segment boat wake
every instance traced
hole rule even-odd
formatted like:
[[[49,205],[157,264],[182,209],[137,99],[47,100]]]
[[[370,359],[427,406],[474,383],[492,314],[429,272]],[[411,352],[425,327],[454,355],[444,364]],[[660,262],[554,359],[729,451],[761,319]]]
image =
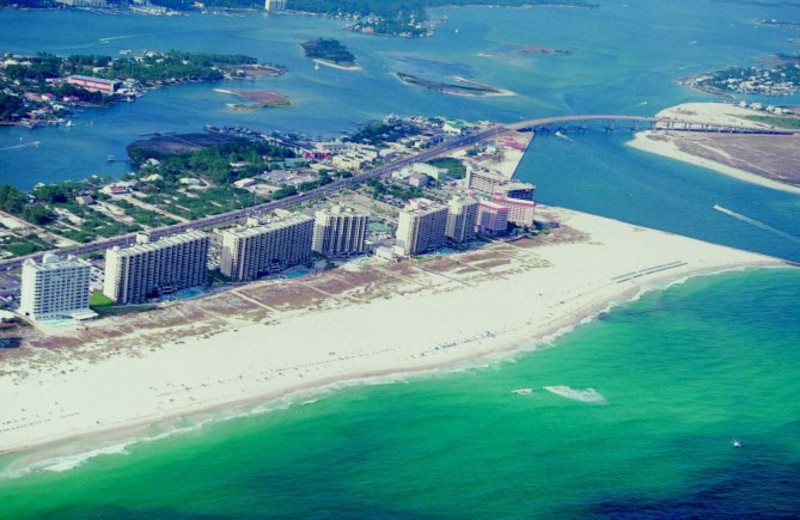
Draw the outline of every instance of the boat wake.
[[[718,211],[739,220],[747,223],[762,230],[767,231],[790,241],[800,244],[800,237],[791,234],[773,227],[767,224],[757,220],[733,211],[717,204],[712,207]]]
[[[606,404],[607,402],[606,398],[600,393],[593,388],[587,388],[583,390],[574,389],[565,385],[561,386],[548,386],[542,387],[547,391],[565,398],[581,402],[595,404]]]
[[[9,147],[0,148],[0,151],[9,151],[23,149],[30,147],[38,147],[41,145],[41,141],[31,141],[33,142],[24,143],[16,145],[8,146]]]

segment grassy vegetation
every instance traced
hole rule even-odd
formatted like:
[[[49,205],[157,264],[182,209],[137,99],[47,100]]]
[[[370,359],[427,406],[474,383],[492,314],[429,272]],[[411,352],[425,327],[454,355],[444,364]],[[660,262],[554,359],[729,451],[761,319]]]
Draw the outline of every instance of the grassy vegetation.
[[[446,157],[442,158],[438,158],[427,162],[428,164],[438,168],[442,168],[447,170],[447,176],[453,179],[461,179],[465,177],[466,173],[466,166],[458,159]]]
[[[34,234],[30,234],[22,237],[14,236],[8,236],[0,239],[0,250],[6,251],[16,256],[22,256],[50,249],[54,246]]]
[[[767,124],[782,128],[791,129],[800,129],[800,119],[774,116],[762,116],[748,116],[747,119],[753,121]]]
[[[93,291],[90,295],[89,304],[92,309],[96,310],[101,308],[110,307],[114,305],[114,301],[108,297],[100,291]]]

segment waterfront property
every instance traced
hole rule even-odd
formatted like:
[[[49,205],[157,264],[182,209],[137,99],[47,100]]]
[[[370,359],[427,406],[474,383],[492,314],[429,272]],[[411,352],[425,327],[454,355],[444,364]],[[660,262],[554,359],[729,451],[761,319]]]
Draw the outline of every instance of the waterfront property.
[[[534,184],[516,181],[510,181],[497,187],[495,192],[507,198],[514,199],[519,199],[529,201],[534,200],[535,188]]]
[[[509,208],[490,201],[480,201],[478,205],[478,211],[476,229],[478,233],[494,236],[502,235],[506,232],[507,228],[509,212]]]
[[[77,75],[67,77],[67,83],[84,89],[93,92],[99,92],[107,94],[114,94],[121,86],[121,81]]]
[[[508,220],[515,224],[523,226],[529,226],[533,224],[535,213],[536,203],[532,201],[505,197],[498,194],[492,195],[492,202],[509,209]]]
[[[258,219],[248,219],[245,225],[223,232],[220,273],[236,281],[253,280],[266,273],[273,272],[309,262],[311,258],[312,240],[314,229],[314,219],[305,215],[300,214],[263,224]]]
[[[366,251],[365,241],[369,219],[367,215],[357,213],[350,208],[344,208],[340,206],[336,206],[328,210],[317,211],[316,215],[312,245],[312,250],[329,257],[343,257],[362,254]]]
[[[86,319],[97,316],[89,309],[90,263],[71,255],[64,259],[54,254],[45,254],[40,264],[31,258],[24,262],[22,270],[22,279],[20,313],[36,321],[63,319],[65,318]]]
[[[414,255],[434,251],[444,246],[446,239],[446,230],[448,215],[448,207],[423,198],[409,200],[406,206],[400,211],[397,232],[397,244],[406,255]]]
[[[183,289],[205,284],[208,277],[207,261],[210,243],[210,236],[200,231],[190,231],[151,242],[148,234],[137,235],[137,244],[124,248],[117,246],[106,251],[104,294],[119,304],[140,303],[149,298],[171,293]]]
[[[470,197],[456,197],[448,203],[448,211],[445,234],[448,239],[458,244],[466,242],[474,238],[478,211],[478,201]]]

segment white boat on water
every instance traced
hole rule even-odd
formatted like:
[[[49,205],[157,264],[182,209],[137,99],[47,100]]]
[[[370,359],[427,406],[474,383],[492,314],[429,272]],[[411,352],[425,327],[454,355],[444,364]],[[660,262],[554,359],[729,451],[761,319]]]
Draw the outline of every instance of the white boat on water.
[[[530,395],[535,391],[531,388],[520,388],[511,391],[512,394],[521,395]]]
[[[732,446],[736,448],[740,448],[742,447],[742,443],[740,440],[736,439],[732,439],[731,442]]]

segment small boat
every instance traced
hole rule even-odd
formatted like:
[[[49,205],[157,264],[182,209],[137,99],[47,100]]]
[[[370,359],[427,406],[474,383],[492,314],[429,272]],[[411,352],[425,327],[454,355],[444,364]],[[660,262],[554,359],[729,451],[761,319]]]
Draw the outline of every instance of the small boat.
[[[531,388],[520,388],[511,391],[512,394],[521,395],[530,395],[535,391]]]
[[[736,448],[741,448],[742,446],[742,442],[737,439],[733,439],[731,442],[732,446]]]

